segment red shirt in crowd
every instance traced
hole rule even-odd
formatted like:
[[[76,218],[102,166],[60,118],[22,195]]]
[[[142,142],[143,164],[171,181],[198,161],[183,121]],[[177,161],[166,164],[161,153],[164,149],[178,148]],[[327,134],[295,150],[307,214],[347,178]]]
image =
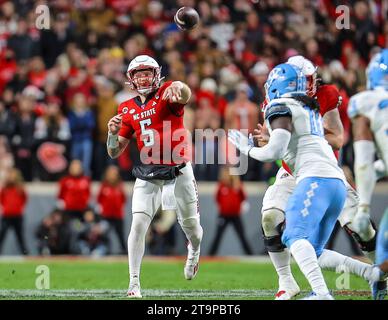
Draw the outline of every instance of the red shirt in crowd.
[[[60,187],[58,198],[64,201],[64,210],[75,211],[83,211],[87,208],[90,196],[90,180],[87,176],[76,177],[70,176],[66,176],[61,179],[59,183]]]
[[[0,203],[2,210],[3,217],[18,217],[22,216],[27,200],[27,194],[23,188],[12,186],[2,188],[0,191]]]
[[[230,217],[235,216],[239,216],[241,212],[241,206],[243,202],[246,198],[246,195],[244,191],[241,187],[237,189],[220,182],[218,188],[216,195],[216,200],[219,208],[219,212],[221,216],[225,216]]]
[[[124,215],[124,208],[126,201],[126,197],[122,183],[116,186],[112,186],[111,184],[106,183],[102,183],[100,189],[97,199],[98,202],[101,207],[101,215],[105,218],[123,219]]]

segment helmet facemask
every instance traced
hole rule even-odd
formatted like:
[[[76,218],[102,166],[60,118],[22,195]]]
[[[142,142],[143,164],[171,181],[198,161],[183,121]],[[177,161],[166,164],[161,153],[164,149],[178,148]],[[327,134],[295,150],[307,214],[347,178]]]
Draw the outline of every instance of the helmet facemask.
[[[316,72],[311,75],[306,75],[307,89],[306,91],[307,95],[311,97],[315,96],[317,89],[317,74]]]
[[[131,89],[136,91],[143,95],[147,95],[153,92],[159,88],[161,80],[162,80],[160,76],[161,72],[161,67],[158,68],[145,65],[141,65],[136,68],[128,71],[127,73],[127,77],[129,81],[128,83]],[[143,76],[139,75],[143,72]]]

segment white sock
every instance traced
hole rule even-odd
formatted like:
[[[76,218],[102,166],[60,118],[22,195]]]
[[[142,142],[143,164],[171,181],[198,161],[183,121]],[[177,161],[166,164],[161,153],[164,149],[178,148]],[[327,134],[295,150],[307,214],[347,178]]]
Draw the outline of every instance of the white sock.
[[[290,247],[290,251],[298,265],[300,269],[303,273],[308,281],[313,291],[318,295],[328,295],[329,291],[326,284],[321,270],[318,264],[317,256],[313,247],[310,242],[304,239],[300,239],[295,241]]]
[[[322,269],[326,269],[338,272],[349,272],[353,274],[357,275],[367,280],[377,281],[379,277],[379,273],[377,268],[375,268],[371,265],[352,258],[341,254],[337,252],[325,249],[321,255],[318,260],[319,265]]]
[[[355,162],[354,166],[355,174],[355,180],[360,199],[360,205],[370,205],[373,192],[376,181],[376,174],[374,166],[375,146],[373,141],[365,140],[355,141],[353,145],[354,147]]]
[[[279,252],[268,252],[272,262],[275,268],[279,278],[279,289],[283,289],[287,288],[291,286],[295,286],[296,282],[292,274],[290,264],[290,253],[289,251],[286,247],[283,251]]]
[[[151,218],[147,215],[143,213],[134,213],[132,216],[132,222],[131,229],[130,233],[128,237],[128,256],[130,279],[130,283],[132,284],[140,282],[140,270],[141,264],[145,249],[145,236],[151,222]]]

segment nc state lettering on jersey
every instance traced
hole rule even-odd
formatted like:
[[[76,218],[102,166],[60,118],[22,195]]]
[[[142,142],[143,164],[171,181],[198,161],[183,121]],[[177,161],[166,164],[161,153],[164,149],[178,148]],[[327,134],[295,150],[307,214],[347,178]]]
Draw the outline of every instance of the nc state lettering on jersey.
[[[149,117],[155,114],[156,114],[156,112],[155,108],[152,108],[152,109],[144,111],[140,113],[136,114],[133,115],[133,120],[138,120],[143,119],[147,117]]]

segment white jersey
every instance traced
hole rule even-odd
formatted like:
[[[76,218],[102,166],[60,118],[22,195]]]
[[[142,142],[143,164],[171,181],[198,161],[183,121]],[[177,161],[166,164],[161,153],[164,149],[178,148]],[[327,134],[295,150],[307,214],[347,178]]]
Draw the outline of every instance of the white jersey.
[[[285,155],[283,159],[289,166],[292,171],[297,183],[302,179],[309,177],[316,177],[337,178],[346,181],[345,177],[341,168],[339,167],[331,147],[324,137],[323,124],[322,118],[318,111],[314,111],[300,102],[292,98],[281,98],[272,100],[266,108],[265,113],[266,124],[271,133],[270,118],[276,115],[290,115],[292,118],[292,126],[291,139]]]
[[[388,167],[388,91],[382,88],[375,88],[377,89],[364,91],[352,96],[349,102],[348,114],[349,118],[354,118],[359,115],[367,117],[370,122],[370,127],[374,135],[380,159],[381,157]]]

